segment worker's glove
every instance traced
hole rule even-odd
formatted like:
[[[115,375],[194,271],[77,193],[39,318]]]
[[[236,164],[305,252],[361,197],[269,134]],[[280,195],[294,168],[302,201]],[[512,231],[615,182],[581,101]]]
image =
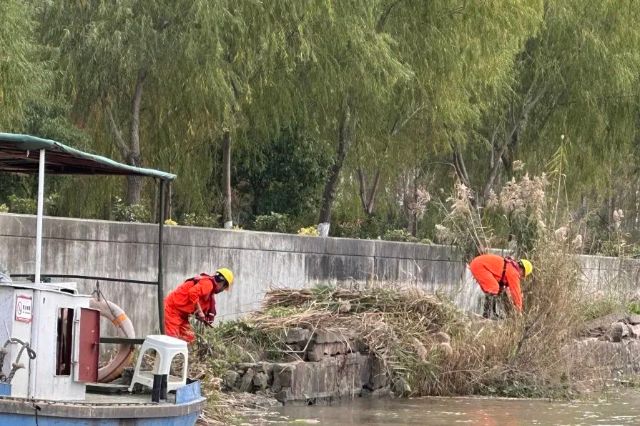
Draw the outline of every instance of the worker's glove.
[[[205,314],[201,312],[197,312],[196,315],[197,319],[201,320],[206,321],[206,316]]]
[[[205,320],[207,323],[211,324],[213,323],[215,318],[215,314],[210,312],[210,313],[207,314]]]

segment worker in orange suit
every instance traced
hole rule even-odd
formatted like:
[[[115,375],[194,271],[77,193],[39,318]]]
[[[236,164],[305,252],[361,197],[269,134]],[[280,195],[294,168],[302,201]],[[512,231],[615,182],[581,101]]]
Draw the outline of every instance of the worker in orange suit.
[[[504,257],[493,254],[483,254],[473,259],[469,265],[472,275],[478,283],[485,294],[485,299],[483,313],[483,317],[488,318],[492,316],[497,317],[496,306],[496,298],[506,289],[508,290],[511,300],[518,311],[521,312],[523,307],[522,294],[520,283],[521,277],[526,277],[530,275],[533,269],[531,262],[526,259],[515,260],[509,257]]]
[[[191,344],[195,339],[195,334],[189,322],[189,316],[194,314],[198,320],[203,321],[209,324],[213,323],[216,314],[215,303],[215,294],[229,290],[233,284],[234,278],[232,271],[226,268],[219,268],[213,275],[201,274],[195,277],[187,279],[175,289],[169,293],[164,302],[165,315],[164,320],[165,331],[166,335],[177,337]]]

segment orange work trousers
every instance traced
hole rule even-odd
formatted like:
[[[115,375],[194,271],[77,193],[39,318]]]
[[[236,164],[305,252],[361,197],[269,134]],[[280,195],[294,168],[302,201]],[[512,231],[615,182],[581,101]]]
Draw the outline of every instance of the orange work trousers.
[[[165,334],[169,336],[175,337],[185,341],[189,344],[195,340],[195,333],[189,322],[189,314],[183,312],[176,309],[170,304],[165,304],[165,314],[164,318]]]

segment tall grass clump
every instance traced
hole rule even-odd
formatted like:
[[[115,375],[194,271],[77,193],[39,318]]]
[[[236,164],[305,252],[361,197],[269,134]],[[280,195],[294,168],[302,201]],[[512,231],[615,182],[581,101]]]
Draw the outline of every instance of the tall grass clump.
[[[581,296],[578,264],[575,252],[579,247],[579,237],[569,239],[567,233],[569,226],[561,227],[562,232],[550,230],[559,222],[558,203],[547,199],[548,181],[545,175],[532,177],[525,174],[508,181],[498,194],[491,193],[483,209],[478,208],[472,193],[457,190],[445,217],[444,235],[450,240],[460,241],[463,247],[479,247],[469,258],[482,253],[489,247],[508,249],[506,254],[517,258],[526,257],[534,264],[534,273],[522,282],[524,297],[524,310],[521,314],[507,308],[507,318],[497,322],[480,322],[467,329],[467,334],[456,343],[454,354],[440,365],[437,379],[427,383],[423,393],[434,394],[494,394],[508,396],[547,396],[568,395],[576,388],[577,380],[586,378],[567,349],[585,320],[584,300]]]
[[[510,310],[506,318],[500,321],[481,321],[466,329],[466,333],[455,342],[453,355],[440,365],[437,379],[427,383],[423,394],[481,394],[520,397],[543,397],[570,396],[575,389],[576,379],[579,372],[565,349],[571,342],[582,322],[577,298],[578,274],[574,257],[560,244],[552,240],[541,241],[531,258],[535,266],[535,276],[523,283],[525,304],[523,313],[519,314]]]
[[[464,326],[461,313],[449,301],[416,288],[387,285],[383,287],[369,286],[362,288],[344,288],[322,285],[309,289],[296,290],[284,289],[274,289],[267,293],[262,310],[250,316],[247,321],[261,333],[284,336],[287,329],[299,327],[314,331],[321,329],[341,333],[346,341],[357,341],[356,345],[363,346],[382,363],[399,394],[419,395],[424,381],[434,378],[435,362],[450,352],[449,336],[458,334]],[[292,355],[283,339],[280,344],[283,353]],[[283,310],[291,313],[285,317],[274,314]]]
[[[345,342],[355,342],[381,361],[396,393],[404,395],[460,395],[477,394],[522,397],[572,397],[580,382],[596,380],[597,371],[581,369],[580,362],[570,349],[588,317],[581,291],[576,240],[552,230],[548,223],[558,222],[558,203],[546,201],[547,180],[544,176],[531,178],[525,175],[509,182],[499,194],[492,195],[484,209],[479,208],[468,188],[458,184],[454,196],[448,199],[448,213],[439,229],[442,236],[461,247],[468,258],[505,244],[509,255],[531,259],[535,273],[523,281],[524,309],[521,313],[513,310],[507,298],[503,296],[505,317],[497,321],[485,320],[476,315],[460,312],[448,299],[427,293],[413,286],[377,285],[337,287],[323,285],[309,289],[273,289],[267,293],[261,310],[238,322],[209,331],[204,342],[211,367],[219,371],[235,362],[244,361],[304,359],[304,349],[289,347],[286,342],[287,330],[296,327],[306,328],[312,332],[322,329],[343,333]]]

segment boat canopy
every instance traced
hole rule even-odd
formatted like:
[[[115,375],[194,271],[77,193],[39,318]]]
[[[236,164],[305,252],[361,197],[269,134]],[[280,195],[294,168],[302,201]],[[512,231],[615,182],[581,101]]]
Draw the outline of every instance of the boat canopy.
[[[167,181],[175,180],[176,175],[158,170],[136,167],[120,163],[105,157],[84,152],[56,141],[23,134],[0,133],[0,171],[19,173],[26,173],[37,174],[39,170],[39,150],[46,150],[45,173],[50,174],[87,175],[136,175],[157,178]]]
[[[157,299],[160,330],[164,333],[163,289],[164,285],[163,270],[163,226],[165,218],[165,207],[166,187],[175,179],[176,175],[158,170],[136,167],[120,163],[105,157],[84,152],[56,141],[23,134],[0,133],[0,172],[38,174],[37,212],[36,217],[36,245],[34,282],[39,285],[41,277],[42,243],[42,226],[44,210],[44,182],[45,174],[84,175],[116,175],[125,176],[134,175],[155,178],[159,180],[159,203],[160,212],[158,220],[159,227],[158,240],[158,258]],[[80,276],[68,274],[64,276],[76,277]],[[123,281],[134,282],[133,280],[119,280]]]

